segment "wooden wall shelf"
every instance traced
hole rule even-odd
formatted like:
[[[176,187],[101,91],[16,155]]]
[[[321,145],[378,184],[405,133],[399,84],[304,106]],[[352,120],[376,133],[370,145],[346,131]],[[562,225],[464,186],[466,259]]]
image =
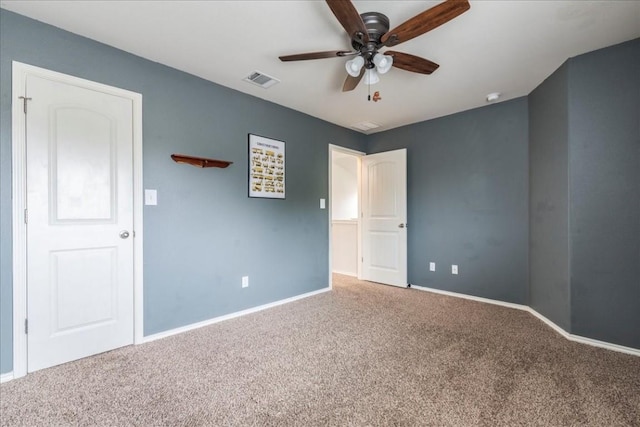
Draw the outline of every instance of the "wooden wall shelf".
[[[190,156],[179,154],[172,154],[171,157],[175,162],[180,163],[188,164],[196,167],[205,168],[212,167],[225,168],[234,162],[232,162],[219,160],[200,157]]]

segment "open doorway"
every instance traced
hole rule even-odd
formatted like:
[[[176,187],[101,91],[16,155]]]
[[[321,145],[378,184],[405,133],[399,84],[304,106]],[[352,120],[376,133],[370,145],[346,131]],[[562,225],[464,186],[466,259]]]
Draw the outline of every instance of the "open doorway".
[[[360,226],[359,222],[360,202],[360,158],[363,153],[331,145],[329,146],[330,154],[330,195],[329,211],[330,229],[330,276],[335,273],[356,277],[360,277]]]
[[[369,281],[402,287],[407,287],[407,184],[406,149],[401,149],[369,155],[329,144],[329,257],[329,287],[333,285],[332,274],[341,274]]]

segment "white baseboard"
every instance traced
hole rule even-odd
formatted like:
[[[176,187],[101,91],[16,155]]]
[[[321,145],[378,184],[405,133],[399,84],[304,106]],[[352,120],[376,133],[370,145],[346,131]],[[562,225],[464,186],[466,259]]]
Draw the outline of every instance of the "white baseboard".
[[[223,321],[235,318],[257,312],[278,306],[323,293],[331,290],[330,286],[321,289],[285,299],[251,308],[206,320],[181,327],[162,332],[147,336],[143,338],[143,343],[146,343],[178,334],[196,329]]]
[[[420,290],[449,296],[471,300],[486,303],[527,311],[529,310],[529,307],[525,305],[506,302],[491,299],[487,298],[474,296],[465,294],[442,290],[426,287],[414,285],[412,283],[411,288]]]
[[[541,314],[531,307],[526,305],[512,303],[453,292],[424,287],[411,284],[411,288],[419,290],[460,298],[491,304],[497,305],[520,310],[527,311],[542,321],[565,338],[571,341],[593,346],[640,357],[640,349],[628,347],[606,342],[571,334]]]
[[[569,340],[570,334],[561,327],[543,315],[538,312],[530,306],[525,306],[527,311],[542,321],[561,335]]]
[[[0,374],[0,383],[4,383],[10,381],[14,379],[13,372],[7,372],[9,373]]]
[[[570,340],[575,342],[593,346],[627,354],[635,356],[640,357],[640,349],[633,348],[602,341],[576,335],[572,334],[567,334],[566,338]]]

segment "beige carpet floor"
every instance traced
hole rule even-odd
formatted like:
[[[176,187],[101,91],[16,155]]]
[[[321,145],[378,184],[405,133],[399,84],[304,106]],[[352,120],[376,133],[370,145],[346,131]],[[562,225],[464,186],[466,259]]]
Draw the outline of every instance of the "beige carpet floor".
[[[344,276],[335,276],[334,291],[139,346],[131,346],[28,375],[0,386],[0,426],[361,426],[640,426],[640,358],[569,342],[526,312],[409,289],[401,289],[358,281]]]

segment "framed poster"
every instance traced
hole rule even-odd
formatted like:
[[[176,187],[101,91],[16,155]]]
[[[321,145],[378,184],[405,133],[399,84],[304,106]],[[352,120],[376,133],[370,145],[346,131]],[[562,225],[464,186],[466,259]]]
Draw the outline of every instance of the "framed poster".
[[[249,134],[249,157],[248,175],[249,197],[285,199],[285,142],[264,137],[252,134]]]

